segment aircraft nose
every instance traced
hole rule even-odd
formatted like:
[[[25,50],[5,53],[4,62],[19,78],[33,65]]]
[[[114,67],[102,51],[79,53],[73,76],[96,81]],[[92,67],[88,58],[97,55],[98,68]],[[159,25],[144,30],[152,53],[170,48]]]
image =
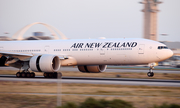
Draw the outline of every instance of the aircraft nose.
[[[169,49],[169,52],[168,50],[167,54],[169,57],[169,58],[173,56],[173,51]]]
[[[160,61],[165,60],[173,56],[173,51],[169,49],[165,50],[161,50],[158,54],[157,52],[158,55],[156,56],[160,59],[162,60]]]

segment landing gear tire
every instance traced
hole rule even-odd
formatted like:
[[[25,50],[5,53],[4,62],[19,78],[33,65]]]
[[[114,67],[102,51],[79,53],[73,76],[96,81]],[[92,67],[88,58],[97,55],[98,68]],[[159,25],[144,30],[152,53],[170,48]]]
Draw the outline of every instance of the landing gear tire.
[[[153,77],[154,75],[153,71],[152,71],[154,68],[155,64],[154,63],[150,63],[152,64],[149,64],[149,72],[147,74],[148,77]]]
[[[57,78],[57,72],[54,72],[53,74],[53,78]]]
[[[49,74],[48,76],[48,73],[44,72],[44,77],[47,78],[48,78]]]
[[[44,77],[47,78],[58,78],[58,75],[59,73],[55,72],[54,73],[50,72],[44,72]],[[60,73],[60,79],[62,76],[62,74]]]
[[[154,75],[154,73],[152,72],[148,72],[147,75],[149,77],[153,77]]]
[[[30,72],[27,72],[26,75],[27,78],[31,78],[31,76]]]
[[[21,75],[24,79],[26,77],[26,73],[24,72],[22,72]]]
[[[53,78],[54,77],[54,73],[49,73],[49,78]]]
[[[58,77],[62,78],[62,74],[63,73],[59,72],[58,71],[57,76],[56,78],[60,78]]]
[[[34,78],[35,77],[35,73],[33,72],[29,73],[31,72],[27,72],[23,71],[24,72],[18,72],[16,73],[16,77],[21,78],[19,77],[26,78],[24,77],[30,78]]]
[[[35,77],[35,73],[33,72],[30,73],[31,78],[34,78]]]
[[[155,76],[154,75],[153,71],[151,74],[151,77]]]
[[[16,75],[16,77],[19,77],[17,78],[21,77],[21,72],[17,72]]]

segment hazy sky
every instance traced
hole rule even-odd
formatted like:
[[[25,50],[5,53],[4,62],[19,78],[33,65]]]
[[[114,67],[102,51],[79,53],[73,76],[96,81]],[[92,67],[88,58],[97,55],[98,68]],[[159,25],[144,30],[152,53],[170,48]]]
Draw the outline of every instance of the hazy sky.
[[[96,38],[100,37],[113,38],[139,38],[143,37],[143,13],[141,12],[143,5],[138,3],[143,0],[0,0],[0,36],[4,35],[11,36],[23,27],[34,22],[41,22],[46,23],[55,27],[65,34],[69,38],[73,39],[86,38]],[[163,0],[163,3],[159,5],[158,22],[158,36],[159,34],[158,40],[163,41],[180,41],[180,0]],[[23,37],[31,36],[33,31],[40,31],[44,32],[47,36],[51,34],[48,29],[41,25],[35,25],[28,30]],[[167,36],[163,36],[160,34],[167,34]],[[4,34],[4,32],[8,32],[10,34]]]

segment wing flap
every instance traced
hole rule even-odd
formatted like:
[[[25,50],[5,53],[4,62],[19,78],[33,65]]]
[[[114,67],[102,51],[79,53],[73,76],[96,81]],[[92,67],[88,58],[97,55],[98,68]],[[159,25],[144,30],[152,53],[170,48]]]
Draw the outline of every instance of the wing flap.
[[[18,58],[18,59],[23,61],[27,61],[32,57],[35,55],[43,55],[41,54],[37,53],[39,54],[33,53],[24,53],[12,52],[8,52],[0,51],[0,55],[3,56],[5,56],[9,58],[9,57],[12,58]],[[65,55],[58,55],[59,59],[62,60],[68,59],[69,57]]]
[[[32,57],[34,55],[32,54],[19,53],[9,52],[1,52],[0,50],[0,55],[4,56],[2,55],[7,56],[23,56]]]
[[[3,56],[14,58],[19,58],[17,59],[23,60],[29,58],[33,56],[33,54],[17,53],[13,52],[4,52],[0,51],[0,55]]]

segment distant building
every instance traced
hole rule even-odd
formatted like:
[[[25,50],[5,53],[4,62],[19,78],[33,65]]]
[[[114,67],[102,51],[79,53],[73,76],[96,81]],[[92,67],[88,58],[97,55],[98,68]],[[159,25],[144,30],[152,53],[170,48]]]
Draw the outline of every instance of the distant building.
[[[28,37],[23,40],[52,40],[52,38],[48,36],[44,36],[44,33],[42,32],[33,32],[33,36]]]
[[[0,41],[12,41],[12,39],[8,38],[10,37],[4,36],[0,36]]]
[[[35,32],[34,31],[33,36],[44,36],[44,33],[42,32]]]
[[[52,40],[52,38],[48,36],[31,36],[24,39],[25,40]]]

